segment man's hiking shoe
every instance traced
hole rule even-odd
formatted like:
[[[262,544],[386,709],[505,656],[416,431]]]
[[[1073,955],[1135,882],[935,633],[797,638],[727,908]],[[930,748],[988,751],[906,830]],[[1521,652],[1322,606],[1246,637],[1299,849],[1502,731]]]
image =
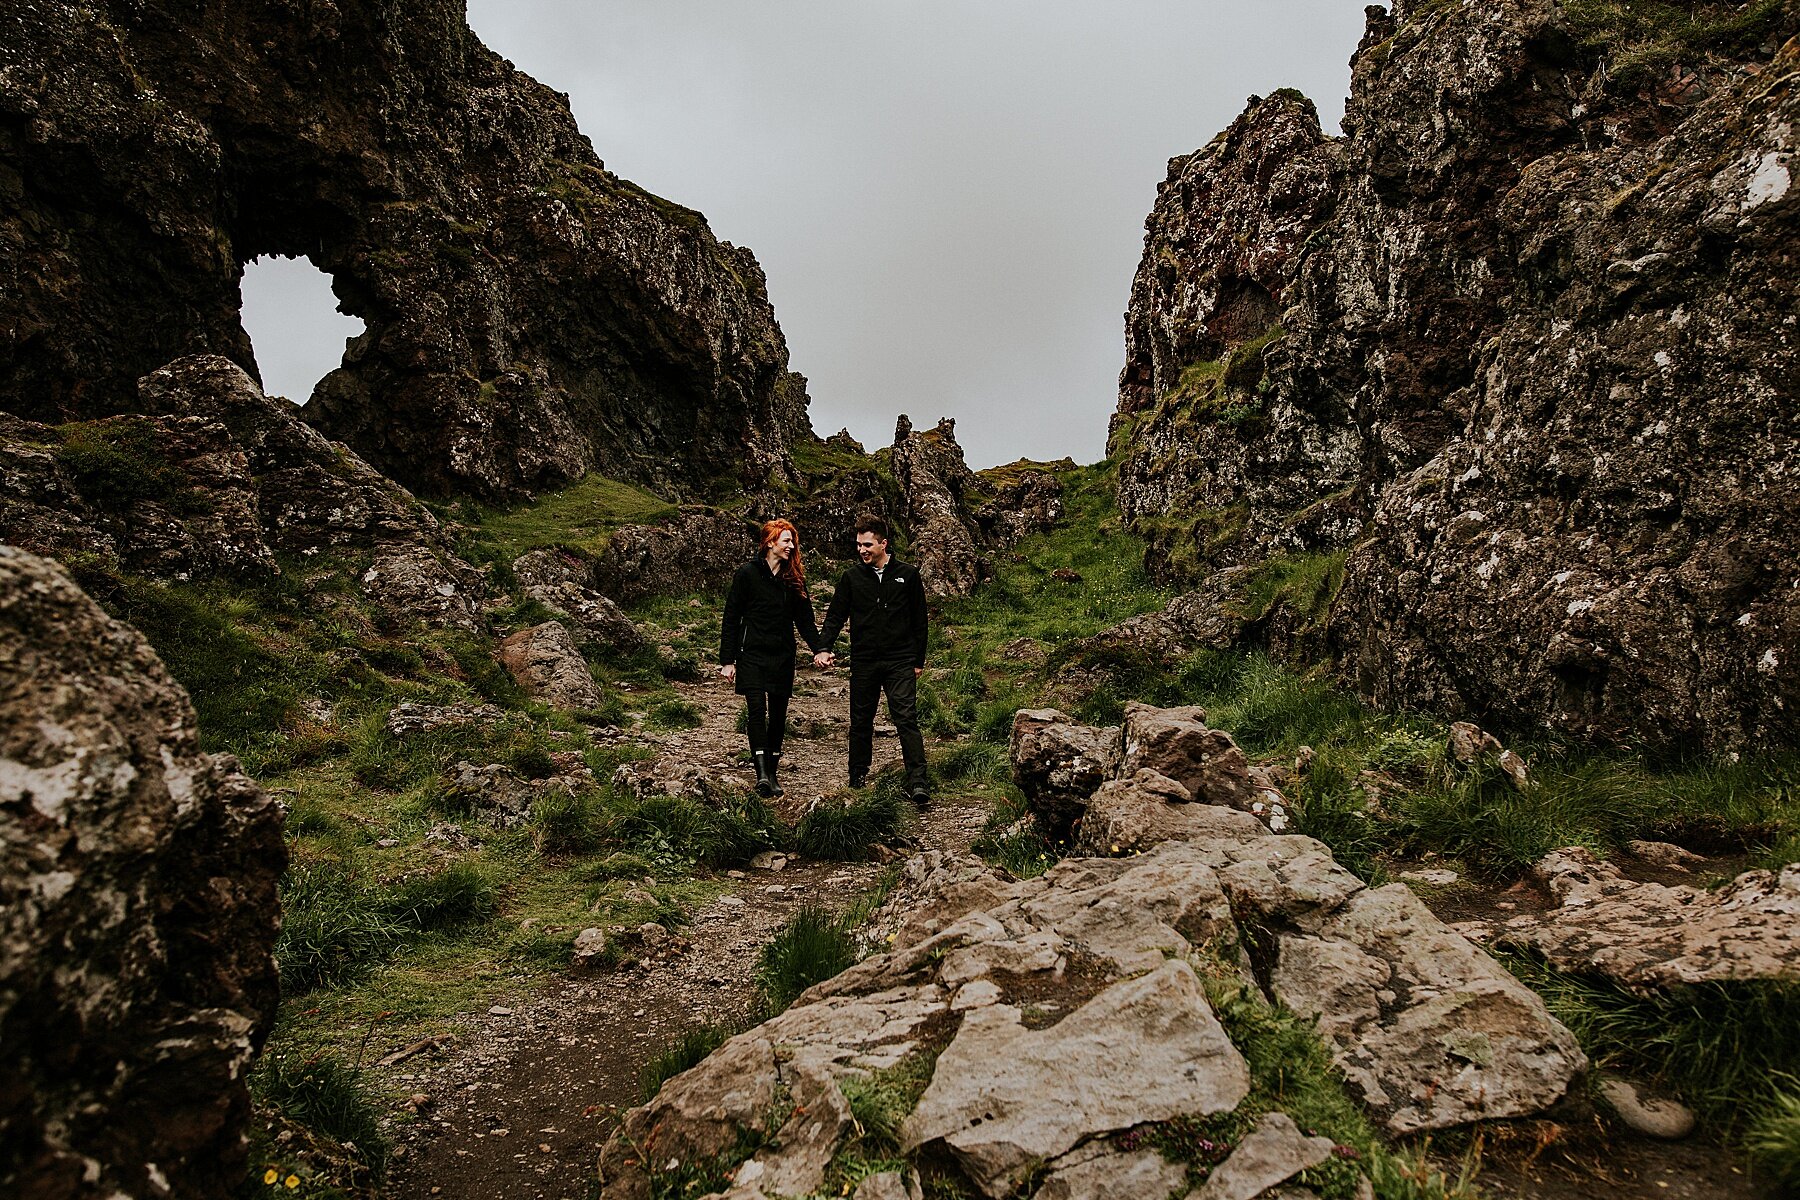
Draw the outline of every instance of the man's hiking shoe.
[[[929,792],[923,787],[913,788],[910,798],[913,804],[921,810],[932,808],[932,798]]]
[[[856,776],[850,778],[848,782],[848,787],[853,790],[860,790],[867,786],[867,776]]]

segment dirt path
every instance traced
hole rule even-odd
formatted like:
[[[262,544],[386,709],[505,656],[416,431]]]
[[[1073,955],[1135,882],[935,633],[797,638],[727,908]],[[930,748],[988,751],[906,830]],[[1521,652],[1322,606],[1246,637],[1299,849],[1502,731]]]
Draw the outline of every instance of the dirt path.
[[[383,1078],[395,1091],[427,1095],[420,1120],[401,1120],[386,1194],[398,1200],[586,1200],[598,1152],[614,1112],[638,1103],[641,1069],[688,1027],[740,1018],[753,1001],[752,973],[758,951],[803,904],[842,908],[875,884],[883,869],[877,864],[826,864],[795,861],[781,871],[754,870],[724,874],[729,890],[693,917],[685,954],[594,978],[566,978],[468,1017],[454,1046],[395,1065]],[[814,797],[844,785],[846,710],[843,677],[803,672],[790,717],[807,737],[790,737],[784,757],[782,815],[793,820]],[[699,729],[659,737],[662,754],[682,762],[739,770],[748,785],[752,772],[736,763],[744,739],[734,731],[742,701],[723,686],[710,681],[679,690],[705,713]],[[980,805],[944,804],[925,813],[911,835],[923,847],[968,849],[988,816]],[[875,769],[899,760],[897,741],[878,724]]]

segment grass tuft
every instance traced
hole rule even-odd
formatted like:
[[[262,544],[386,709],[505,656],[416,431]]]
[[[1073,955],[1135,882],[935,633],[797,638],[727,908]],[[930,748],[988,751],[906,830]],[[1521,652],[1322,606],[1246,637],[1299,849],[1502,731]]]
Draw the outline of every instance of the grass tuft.
[[[890,841],[903,832],[913,817],[911,806],[898,789],[879,783],[863,793],[852,793],[843,798],[826,797],[804,814],[795,830],[793,841],[795,850],[808,857],[823,861],[853,862],[866,860],[875,844]]]
[[[857,962],[855,938],[840,919],[824,909],[810,906],[801,908],[761,951],[754,975],[761,993],[763,1012],[769,1017],[785,1011],[808,988],[840,973]]]
[[[640,1073],[640,1100],[645,1103],[653,1099],[667,1081],[697,1065],[739,1031],[733,1027],[722,1024],[704,1024],[687,1029],[645,1066]]]
[[[1800,1194],[1800,1080],[1790,1076],[1782,1080],[1785,1089],[1776,1092],[1751,1123],[1745,1139],[1745,1145],[1756,1165],[1787,1194]]]
[[[379,1126],[376,1100],[357,1070],[330,1056],[304,1057],[294,1054],[267,1055],[257,1064],[249,1079],[252,1095],[260,1107],[273,1110],[286,1119],[353,1151],[379,1182],[384,1173],[391,1149]]]
[[[1544,999],[1552,1014],[1568,1026],[1595,1064],[1665,1088],[1679,1096],[1722,1136],[1741,1134],[1749,1117],[1780,1102],[1784,1087],[1800,1076],[1800,982],[1749,980],[1709,982],[1637,994],[1613,984],[1561,972],[1533,957],[1515,955],[1502,958],[1508,967]]]
[[[347,864],[326,861],[293,865],[281,885],[283,920],[275,951],[284,995],[290,996],[353,979],[386,956],[409,935],[409,927],[389,914],[381,898]]]

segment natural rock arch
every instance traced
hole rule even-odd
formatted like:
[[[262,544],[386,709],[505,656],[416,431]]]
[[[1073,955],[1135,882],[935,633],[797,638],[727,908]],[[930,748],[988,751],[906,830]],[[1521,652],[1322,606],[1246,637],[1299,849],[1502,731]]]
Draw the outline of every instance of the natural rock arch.
[[[751,483],[791,470],[785,446],[808,429],[803,385],[788,373],[786,349],[753,254],[714,239],[703,217],[607,173],[560,96],[516,71],[469,32],[460,2],[388,6],[372,0],[266,0],[235,6],[37,5],[15,10],[0,50],[0,266],[20,283],[0,296],[0,407],[35,420],[58,421],[131,409],[137,378],[186,353],[219,353],[255,371],[237,309],[242,264],[266,254],[306,257],[331,276],[342,307],[368,325],[339,368],[318,387],[307,417],[416,490],[504,498],[578,477],[590,468],[689,494],[704,482]]]

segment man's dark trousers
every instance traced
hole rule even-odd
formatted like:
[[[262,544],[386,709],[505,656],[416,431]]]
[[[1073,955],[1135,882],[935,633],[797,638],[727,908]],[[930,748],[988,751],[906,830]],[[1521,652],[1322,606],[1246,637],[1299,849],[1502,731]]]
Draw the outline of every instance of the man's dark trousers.
[[[853,663],[850,681],[849,777],[854,781],[866,779],[872,763],[873,747],[873,724],[882,691],[886,692],[889,713],[898,733],[905,765],[905,781],[908,791],[925,790],[927,782],[925,749],[917,715],[917,677],[909,659],[864,666]]]

